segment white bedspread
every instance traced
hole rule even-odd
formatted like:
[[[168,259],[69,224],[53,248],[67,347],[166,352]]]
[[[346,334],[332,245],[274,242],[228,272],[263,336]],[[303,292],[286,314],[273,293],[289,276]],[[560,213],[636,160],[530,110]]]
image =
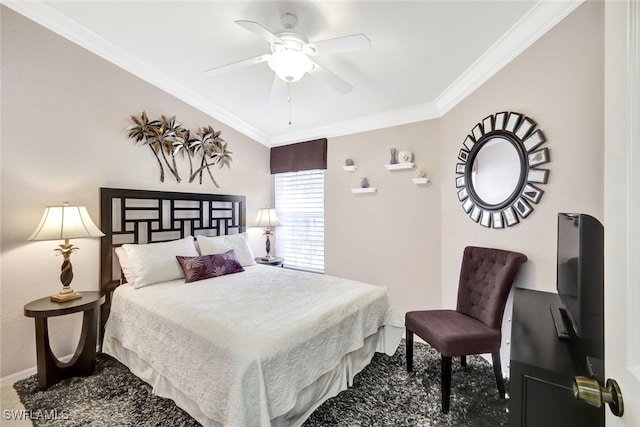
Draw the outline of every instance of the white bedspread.
[[[306,273],[274,267],[257,265],[249,267],[244,272],[187,284],[182,280],[136,289],[128,285],[121,286],[116,290],[106,328],[103,351],[115,356],[114,348],[119,344],[147,362],[168,381],[196,404],[201,412],[211,419],[228,426],[269,426],[270,421],[292,409],[301,390],[338,365],[343,356],[362,347],[365,339],[381,330],[383,336],[377,349],[393,355],[404,329],[403,321],[390,307],[385,288],[325,275]]]

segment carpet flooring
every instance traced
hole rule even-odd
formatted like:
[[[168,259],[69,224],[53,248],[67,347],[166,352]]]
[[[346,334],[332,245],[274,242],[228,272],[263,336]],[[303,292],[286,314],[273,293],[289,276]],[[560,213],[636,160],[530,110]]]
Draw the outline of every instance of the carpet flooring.
[[[371,426],[387,427],[405,426],[428,427],[499,427],[508,425],[507,413],[508,401],[499,398],[491,365],[479,356],[467,357],[467,367],[462,369],[457,361],[453,365],[451,408],[449,415],[440,412],[440,356],[426,344],[414,343],[414,373],[408,374],[405,368],[404,340],[394,355],[376,354],[371,364],[355,377],[353,387],[326,401],[308,418],[302,427],[340,426],[344,427]],[[26,409],[31,411],[31,417],[35,426],[106,426],[200,426],[197,422],[168,399],[161,398],[152,394],[151,387],[133,375],[127,368],[111,357],[102,354],[98,356],[96,373],[92,376],[66,379],[45,391],[38,390],[36,374],[13,385]]]

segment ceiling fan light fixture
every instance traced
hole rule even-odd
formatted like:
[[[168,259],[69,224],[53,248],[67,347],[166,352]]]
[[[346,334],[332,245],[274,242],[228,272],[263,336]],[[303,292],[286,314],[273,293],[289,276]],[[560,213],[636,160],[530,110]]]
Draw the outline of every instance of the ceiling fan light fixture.
[[[309,71],[313,68],[313,64],[307,55],[299,51],[288,49],[285,49],[274,52],[271,56],[268,61],[269,66],[278,76],[280,78],[286,82],[295,82],[301,79],[305,73]]]

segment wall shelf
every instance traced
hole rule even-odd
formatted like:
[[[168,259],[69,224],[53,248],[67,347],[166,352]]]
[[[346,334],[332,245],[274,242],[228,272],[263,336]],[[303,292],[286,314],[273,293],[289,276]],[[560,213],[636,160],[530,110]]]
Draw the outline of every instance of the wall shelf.
[[[355,172],[357,170],[357,166],[353,165],[351,166],[343,166],[343,170],[346,172]]]
[[[414,184],[419,185],[424,185],[430,182],[429,178],[423,177],[425,178],[413,178],[412,181]]]
[[[352,193],[357,194],[371,193],[375,193],[377,192],[377,188],[375,187],[370,187],[366,188],[352,188],[351,191]]]
[[[407,163],[387,164],[385,165],[386,169],[391,171],[396,170],[407,170],[412,169],[415,167],[415,163],[409,162],[411,163]]]

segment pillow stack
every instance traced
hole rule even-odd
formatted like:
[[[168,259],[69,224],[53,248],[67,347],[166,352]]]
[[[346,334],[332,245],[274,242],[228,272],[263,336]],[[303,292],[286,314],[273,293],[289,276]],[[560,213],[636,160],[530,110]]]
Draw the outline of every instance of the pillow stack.
[[[155,284],[184,278],[187,283],[228,274],[244,271],[243,267],[256,264],[254,255],[248,241],[248,236],[245,232],[238,234],[212,237],[198,236],[197,241],[200,251],[196,247],[194,236],[189,236],[182,239],[164,242],[145,244],[124,244],[115,250],[125,279],[136,288],[140,288]]]

